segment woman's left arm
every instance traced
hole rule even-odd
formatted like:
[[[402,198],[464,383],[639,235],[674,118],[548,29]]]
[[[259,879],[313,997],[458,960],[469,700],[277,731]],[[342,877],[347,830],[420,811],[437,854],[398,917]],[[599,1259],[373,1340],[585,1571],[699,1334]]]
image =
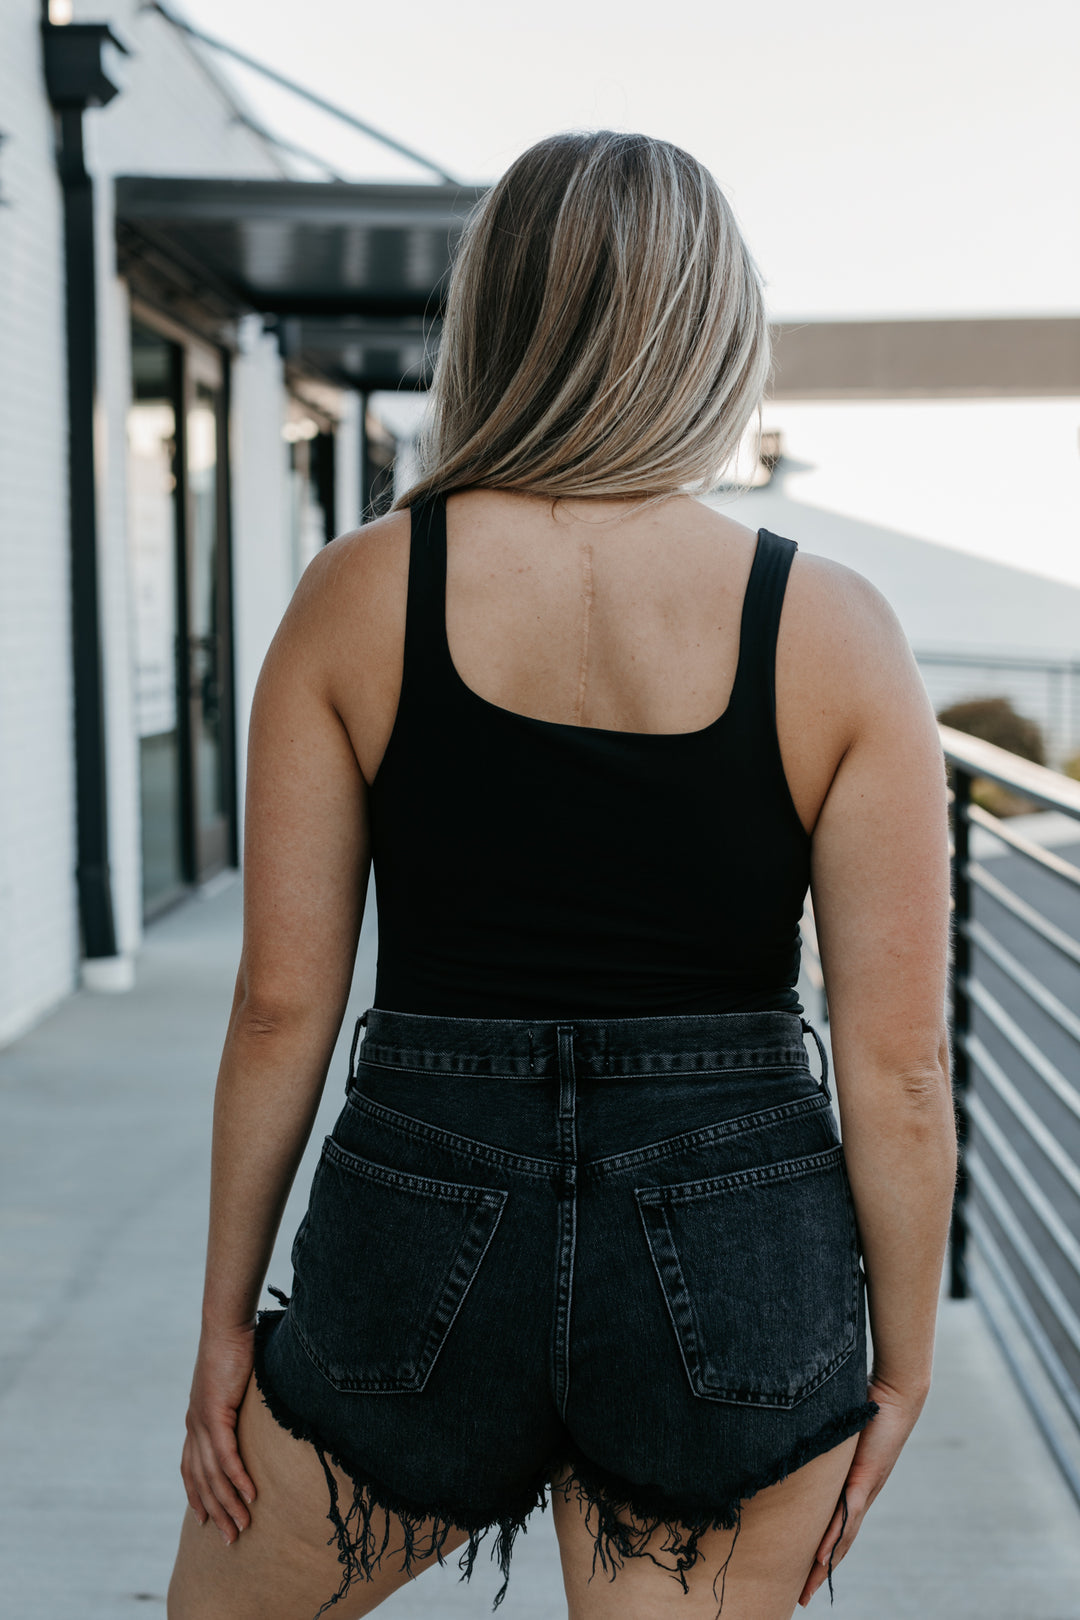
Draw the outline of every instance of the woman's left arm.
[[[247,1526],[255,1488],[238,1453],[235,1421],[250,1377],[256,1307],[291,1184],[310,1135],[349,995],[370,864],[366,788],[348,733],[329,696],[329,649],[333,647],[335,576],[344,559],[333,542],[308,565],[271,644],[257,683],[250,719],[245,812],[243,947],[217,1081],[213,1118],[210,1213],[201,1336],[191,1393],[181,1470],[190,1504],[200,1524],[211,1517],[228,1544]]]

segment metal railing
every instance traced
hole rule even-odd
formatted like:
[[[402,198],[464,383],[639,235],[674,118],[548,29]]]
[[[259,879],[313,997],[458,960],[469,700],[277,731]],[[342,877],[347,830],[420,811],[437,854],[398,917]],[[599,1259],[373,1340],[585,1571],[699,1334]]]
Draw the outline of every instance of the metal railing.
[[[977,739],[941,726],[942,742],[952,778],[953,908],[951,994],[953,1079],[961,1157],[950,1237],[949,1286],[952,1298],[977,1297],[1044,1436],[1079,1502],[1080,1476],[1075,1442],[1080,1431],[1080,1016],[1080,868],[1025,836],[972,800],[972,782],[987,779],[1045,808],[1075,819],[1080,843],[1080,784]],[[971,834],[977,827],[1010,859],[1001,874],[973,854]],[[995,1285],[994,1294],[981,1286],[969,1263],[969,1246],[976,1250]],[[1073,1444],[1062,1430],[1063,1413],[1074,1429]],[[1028,1355],[1015,1353],[1017,1329]],[[1043,1391],[1048,1388],[1056,1395],[1053,1411]]]
[[[959,1165],[949,1244],[948,1283],[951,1298],[976,1297],[1068,1485],[1080,1503],[1080,969],[1080,868],[974,802],[972,784],[985,779],[1074,820],[1080,844],[1080,783],[943,725],[939,729],[951,778],[952,928],[949,984],[953,1088],[959,1143]],[[802,923],[808,977],[827,1007],[810,901]]]

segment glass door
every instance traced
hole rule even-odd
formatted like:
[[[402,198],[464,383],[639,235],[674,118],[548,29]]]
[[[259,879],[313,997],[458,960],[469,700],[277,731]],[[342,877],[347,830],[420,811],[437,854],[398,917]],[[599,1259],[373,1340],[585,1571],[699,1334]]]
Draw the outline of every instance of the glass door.
[[[197,883],[236,861],[234,740],[232,722],[231,602],[229,553],[225,381],[220,353],[141,305],[132,324],[132,399],[128,417],[129,558],[134,600],[135,716],[139,748],[144,917],[152,917]]]
[[[184,448],[186,536],[186,671],[190,752],[193,876],[203,880],[231,862],[231,805],[229,587],[224,441],[225,437],[223,374],[218,352],[194,343],[186,347]]]
[[[134,613],[134,711],[139,754],[143,912],[148,917],[167,906],[185,890],[187,877],[184,849],[184,781],[180,716],[177,701],[177,641],[179,630],[180,523],[177,469],[177,445],[181,368],[180,347],[137,321],[132,326],[132,399],[128,414],[128,542]]]

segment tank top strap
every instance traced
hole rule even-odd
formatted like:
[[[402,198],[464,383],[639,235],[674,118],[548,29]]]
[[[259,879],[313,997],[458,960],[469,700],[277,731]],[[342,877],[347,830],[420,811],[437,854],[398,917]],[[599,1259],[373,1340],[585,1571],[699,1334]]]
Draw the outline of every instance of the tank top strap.
[[[730,707],[758,724],[763,724],[775,730],[775,676],[778,629],[789,572],[797,547],[797,543],[761,527],[743,602],[737,672]]]
[[[418,702],[424,712],[438,693],[447,694],[453,690],[451,663],[446,630],[445,603],[447,550],[445,496],[434,493],[411,506],[411,527],[401,695],[398,708]]]

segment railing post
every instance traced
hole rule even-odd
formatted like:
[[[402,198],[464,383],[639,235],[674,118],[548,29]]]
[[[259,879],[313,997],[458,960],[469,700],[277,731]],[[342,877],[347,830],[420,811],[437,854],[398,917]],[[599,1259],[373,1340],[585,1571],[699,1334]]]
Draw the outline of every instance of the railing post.
[[[951,1221],[949,1248],[949,1294],[952,1299],[968,1298],[970,1291],[967,1270],[967,1238],[966,1205],[969,1193],[966,1157],[968,1122],[967,1096],[970,1079],[967,1041],[970,1025],[970,1000],[969,993],[971,886],[969,868],[971,773],[953,762],[952,769],[954,791],[952,808],[953,836],[953,922],[951,996],[951,1060],[953,1096],[958,1140],[958,1170]]]

